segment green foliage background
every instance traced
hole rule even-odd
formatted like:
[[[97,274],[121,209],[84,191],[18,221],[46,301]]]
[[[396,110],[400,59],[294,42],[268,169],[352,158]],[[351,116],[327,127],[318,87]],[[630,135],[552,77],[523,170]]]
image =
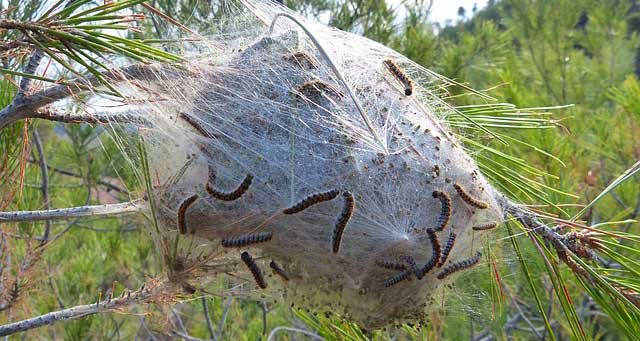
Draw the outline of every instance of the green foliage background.
[[[576,194],[579,198],[549,192],[551,203],[588,203],[640,157],[640,86],[635,72],[640,72],[639,56],[640,6],[636,1],[556,0],[518,0],[490,1],[486,8],[456,19],[445,27],[429,22],[429,2],[420,0],[390,4],[382,0],[308,0],[285,2],[290,8],[309,17],[324,18],[330,25],[366,36],[394,48],[427,68],[477,89],[488,89],[487,94],[520,107],[559,106],[573,103],[571,107],[553,111],[559,127],[545,130],[520,130],[509,134],[537,146],[564,161],[565,165],[518,145],[511,146],[513,153],[537,168],[556,175],[557,179],[541,177],[537,180],[558,191]],[[144,221],[127,218],[54,223],[52,234],[66,231],[59,240],[47,247],[33,267],[20,281],[21,295],[14,308],[0,313],[0,322],[33,316],[73,305],[91,302],[113,289],[134,288],[162,270]],[[426,338],[467,339],[487,335],[502,338],[530,339],[538,336],[530,330],[514,328],[508,322],[521,308],[540,332],[545,331],[531,291],[508,241],[492,246],[507,293],[499,294],[489,268],[463,276],[459,289],[465,300],[451,300],[426,329],[400,326],[368,335],[382,340],[396,334],[401,338]],[[27,129],[37,129],[43,138],[48,165],[76,173],[76,178],[50,171],[51,207],[81,206],[89,199],[92,204],[129,200],[129,194],[106,190],[98,181],[107,179],[123,188],[140,189],[116,146],[104,136],[100,126],[66,125],[32,121]],[[26,337],[84,339],[148,337],[150,331],[167,334],[180,329],[176,313],[191,336],[209,338],[200,299],[189,297],[174,307],[138,307],[126,313],[104,314],[27,332]],[[30,210],[42,208],[41,177],[37,163],[22,162],[33,156],[21,154],[27,133],[22,122],[0,132],[3,177],[0,181],[1,210]],[[573,303],[588,339],[618,340],[639,337],[626,334],[582,290],[569,270],[562,268]],[[268,304],[267,330],[284,325],[310,326],[328,338],[360,339],[367,336],[348,323],[279,305]],[[553,295],[545,267],[524,235],[517,239],[532,279],[558,339],[568,339],[573,332]],[[602,222],[637,218],[640,210],[640,180],[636,177],[614,190],[583,217],[590,226]],[[202,34],[214,32],[211,22],[221,12],[218,1],[181,1],[155,0],[148,3]],[[220,332],[223,339],[254,340],[263,335],[262,306],[256,302],[235,299]],[[12,279],[26,250],[38,243],[24,239],[42,235],[43,223],[1,225],[11,237],[5,241],[12,259],[5,259],[5,277]],[[143,23],[145,31],[131,37],[161,39],[182,35],[178,29],[150,15]],[[3,17],[30,18],[43,3],[36,1],[1,1]],[[216,328],[228,299],[208,297],[209,312]],[[6,74],[0,88],[0,105],[9,103],[15,91],[12,76]],[[638,235],[638,222],[605,227]],[[464,105],[478,103],[469,96],[451,97],[451,104]],[[2,58],[5,69],[25,63],[25,59]],[[501,229],[497,240],[509,235],[506,229]],[[541,203],[525,196],[523,202]],[[10,33],[0,32],[5,40]]]

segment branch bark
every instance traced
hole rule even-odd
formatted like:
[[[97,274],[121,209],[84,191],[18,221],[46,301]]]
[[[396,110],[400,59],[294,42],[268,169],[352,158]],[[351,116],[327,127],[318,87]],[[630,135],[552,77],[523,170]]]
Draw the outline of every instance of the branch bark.
[[[43,315],[12,323],[0,326],[0,336],[5,336],[51,324],[60,321],[71,320],[99,313],[111,312],[135,303],[140,303],[147,302],[151,300],[164,289],[166,282],[156,280],[144,286],[136,292],[123,292],[122,296],[118,298],[107,297],[106,299],[92,304],[80,305],[65,309],[48,313]]]
[[[6,107],[0,110],[0,130],[9,125],[21,119],[30,118],[40,118],[49,119],[49,117],[37,112],[40,108],[83,91],[91,90],[100,85],[101,81],[94,76],[89,76],[85,78],[80,78],[56,85],[50,87],[28,96],[16,97],[13,102]],[[140,80],[157,79],[160,71],[162,70],[162,77],[172,77],[189,75],[189,71],[181,71],[174,68],[168,68],[163,65],[155,64],[148,65],[142,64],[136,64],[124,68],[108,71],[101,74],[105,79],[111,82],[115,82],[127,80]]]
[[[145,210],[148,206],[145,200],[138,199],[131,201],[117,204],[91,205],[68,208],[48,210],[24,211],[0,212],[0,223],[30,221],[38,221],[58,219],[65,219],[81,217],[115,216],[135,213]]]

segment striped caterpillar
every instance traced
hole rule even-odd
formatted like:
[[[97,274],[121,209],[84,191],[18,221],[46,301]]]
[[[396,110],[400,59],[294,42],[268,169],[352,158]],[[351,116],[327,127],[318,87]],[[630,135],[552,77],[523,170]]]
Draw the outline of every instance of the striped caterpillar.
[[[399,271],[406,270],[406,268],[407,268],[405,264],[382,260],[376,260],[375,263],[377,266],[385,269],[394,270],[401,270]]]
[[[283,210],[283,213],[288,215],[297,213],[302,211],[306,209],[315,204],[322,202],[331,200],[335,198],[339,194],[339,190],[330,190],[332,191],[321,192],[310,195],[292,206]]]
[[[355,202],[353,195],[349,192],[343,192],[344,202],[344,206],[341,214],[337,221],[333,232],[332,243],[332,247],[333,253],[338,253],[344,231],[353,213]]]
[[[253,275],[257,285],[262,289],[265,289],[267,286],[261,270],[253,258],[248,252],[244,251],[241,255],[242,260]]]
[[[499,223],[495,222],[491,222],[493,223],[486,223],[477,225],[472,227],[472,229],[478,231],[489,230],[497,227]]]
[[[393,75],[404,87],[405,95],[409,96],[413,93],[414,83],[413,81],[397,63],[391,59],[385,59],[384,64]]]
[[[230,238],[226,238],[222,240],[222,246],[230,248],[231,247],[237,248],[269,241],[272,239],[272,232],[260,232],[262,233],[248,234]]]
[[[313,93],[319,93],[324,92],[329,94],[335,97],[340,98],[344,97],[344,93],[335,86],[321,80],[317,79],[315,80],[307,81],[300,86],[296,91],[296,98],[299,99],[303,96],[300,95],[305,95]]]
[[[447,240],[444,245],[440,259],[440,260],[437,265],[437,267],[441,267],[446,261],[455,243],[456,238],[456,234],[452,232],[450,232],[450,233]]]
[[[185,234],[189,231],[186,223],[186,212],[190,205],[194,203],[198,199],[198,195],[194,194],[183,201],[180,205],[178,211],[178,217],[177,221],[180,234]]]
[[[384,287],[387,288],[392,286],[400,282],[408,279],[412,272],[411,270],[406,270],[388,279],[384,282]]]
[[[290,280],[288,273],[288,272],[277,263],[273,260],[272,260],[269,265],[273,272],[281,277],[285,282]]]
[[[468,259],[455,263],[451,264],[443,269],[436,277],[441,280],[445,278],[451,274],[471,267],[477,264],[482,256],[481,252],[478,251],[474,256]]]
[[[237,199],[241,197],[249,188],[253,180],[253,176],[248,173],[244,179],[237,188],[232,191],[228,192],[221,191],[214,188],[207,182],[206,189],[209,194],[217,199],[224,201],[232,201]]]
[[[438,199],[441,203],[441,211],[439,216],[437,220],[437,224],[436,231],[442,231],[447,225],[450,219],[452,210],[451,198],[447,193],[439,191],[434,191],[432,194],[433,197]]]
[[[418,275],[420,275],[420,270],[417,265],[415,259],[411,256],[401,256],[400,258],[405,262],[408,264],[409,270],[410,270],[414,273],[415,273],[417,278],[420,279],[423,277]]]
[[[188,123],[203,136],[209,138],[214,138],[213,134],[212,134],[203,127],[200,122],[197,122],[191,115],[184,113],[179,113],[180,117]]]
[[[438,262],[440,258],[441,249],[440,244],[434,229],[427,229],[428,234],[432,245],[432,256],[430,260],[421,268],[416,272],[416,276],[419,280],[423,278],[429,271],[435,267]]]
[[[468,204],[479,209],[484,209],[488,208],[489,205],[485,202],[476,199],[471,197],[470,195],[466,193],[460,184],[456,183],[454,183],[454,187],[457,192],[462,199]]]
[[[301,66],[306,65],[308,69],[314,69],[318,68],[319,64],[317,60],[312,56],[303,51],[299,51],[282,56],[284,60],[292,63],[296,63]]]

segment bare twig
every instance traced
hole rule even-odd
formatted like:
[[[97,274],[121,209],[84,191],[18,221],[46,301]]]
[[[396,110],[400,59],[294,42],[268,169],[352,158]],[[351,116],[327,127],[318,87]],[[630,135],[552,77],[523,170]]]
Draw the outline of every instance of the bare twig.
[[[204,315],[208,330],[212,339],[215,338],[215,333],[212,324],[208,309],[207,298],[208,297],[204,296],[201,299],[202,304],[204,313]]]
[[[284,331],[296,333],[300,333],[318,340],[325,340],[324,338],[314,333],[301,329],[289,327],[281,326],[273,329],[269,334],[267,341],[275,340],[276,336],[279,332]]]
[[[49,182],[48,168],[40,136],[36,128],[33,132],[33,140],[35,144],[41,171],[42,181],[41,189],[43,197],[43,208],[46,210],[50,210]],[[44,244],[48,241],[50,233],[51,225],[50,221],[46,219],[45,224],[45,229],[43,237],[41,244]]]
[[[43,315],[12,323],[0,326],[0,336],[5,336],[55,323],[59,321],[71,320],[99,313],[112,312],[135,303],[141,303],[149,301],[157,293],[157,289],[161,289],[163,282],[158,281],[153,285],[146,285],[147,288],[136,291],[127,296],[113,299],[109,298],[99,302],[85,305],[79,305],[67,309],[51,312]]]
[[[80,174],[67,170],[47,165],[47,167],[50,171],[64,175],[72,177],[84,179],[85,177]],[[106,187],[109,190],[113,190],[120,193],[129,194],[127,190],[103,180],[99,180],[97,183],[102,186]],[[36,160],[30,158],[27,162],[36,163]]]
[[[214,340],[219,340],[223,333],[224,326],[228,312],[230,308],[233,301],[233,297],[229,295],[226,302],[224,307],[222,316],[219,322],[218,329],[218,331]]]
[[[80,217],[88,217],[111,216],[130,214],[142,211],[147,208],[147,203],[141,199],[117,204],[92,205],[68,208],[48,210],[24,211],[0,212],[0,222],[40,221],[44,220],[65,219]]]
[[[31,56],[27,64],[23,70],[24,74],[34,74],[38,67],[44,55],[41,50],[36,49]],[[31,78],[27,77],[23,77],[20,83],[19,90],[15,98],[20,98],[25,96],[29,89],[31,81]]]

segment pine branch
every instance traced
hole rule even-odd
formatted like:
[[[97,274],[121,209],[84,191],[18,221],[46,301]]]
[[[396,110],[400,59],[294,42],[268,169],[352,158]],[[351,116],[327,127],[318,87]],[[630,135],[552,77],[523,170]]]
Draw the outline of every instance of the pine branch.
[[[145,200],[135,200],[133,201],[116,204],[94,205],[81,206],[77,207],[48,210],[26,211],[0,212],[0,222],[4,223],[9,222],[36,221],[59,219],[65,219],[82,217],[116,216],[140,212],[148,208]]]
[[[92,304],[80,305],[65,309],[48,313],[43,315],[12,323],[0,326],[0,336],[6,336],[62,321],[72,320],[100,313],[113,312],[117,310],[136,303],[144,303],[150,301],[159,295],[166,286],[165,282],[154,280],[143,286],[138,290],[134,292],[130,292],[125,290],[119,298],[112,298],[110,294],[106,299]]]

